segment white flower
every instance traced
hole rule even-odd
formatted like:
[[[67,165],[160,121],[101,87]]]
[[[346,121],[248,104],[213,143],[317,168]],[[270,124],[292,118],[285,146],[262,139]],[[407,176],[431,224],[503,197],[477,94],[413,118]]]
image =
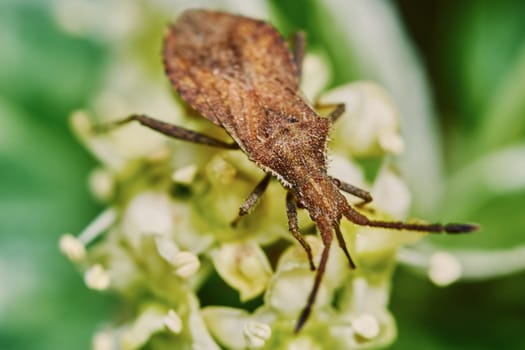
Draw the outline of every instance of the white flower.
[[[306,305],[308,296],[312,288],[314,280],[314,273],[308,269],[300,268],[283,271],[279,271],[274,275],[265,295],[265,303],[272,308],[278,313],[287,316],[292,319],[296,317]],[[331,301],[327,289],[323,283],[320,287],[314,306],[314,310],[324,307]]]
[[[133,198],[131,202],[129,203],[125,212],[121,230],[123,230],[134,247],[140,247],[142,236],[145,234],[170,235],[173,229],[173,225],[171,213],[171,206],[169,197],[164,193],[148,191],[139,194]]]
[[[177,246],[198,254],[208,249],[213,244],[215,239],[214,232],[209,232],[199,229],[196,224],[194,216],[195,208],[184,201],[178,200],[173,200],[171,203],[171,219],[173,224],[174,230],[173,234],[168,238],[178,245]]]
[[[243,325],[251,318],[248,312],[244,310],[227,307],[211,306],[203,309],[202,314],[208,328],[215,338],[224,346],[230,349],[244,349],[248,346],[246,340],[242,331]]]
[[[314,281],[315,272],[310,270],[305,250],[296,242],[281,255],[276,271],[270,281],[264,297],[265,305],[278,315],[290,319],[295,319],[305,306]],[[342,257],[337,255],[340,253],[335,251],[339,248],[335,244],[331,249],[330,253],[332,253],[329,259],[323,282],[320,286],[314,307],[314,309],[321,309],[329,304],[331,299],[331,289],[337,285],[345,275],[341,268],[348,270],[348,266],[341,262]],[[318,265],[322,248],[322,244],[319,238],[312,236],[305,236],[306,240],[311,246],[315,264]]]
[[[244,310],[227,307],[211,306],[203,309],[202,314],[206,324],[216,339],[225,347],[229,349],[234,349],[259,348],[265,345],[267,340],[271,337],[272,333],[270,325],[275,317],[268,317],[259,312],[253,315]]]
[[[385,89],[374,83],[368,82],[358,82],[342,86],[324,93],[320,98],[320,102],[324,104],[337,103],[345,103],[345,112],[339,119],[333,129],[332,137],[340,148],[348,150],[354,155],[361,156],[377,155],[387,153],[399,154],[403,151],[404,145],[399,131],[400,125],[400,117],[392,99],[388,94]]]
[[[271,268],[266,256],[259,246],[253,242],[247,242],[245,243],[227,243],[212,252],[212,257],[214,265],[221,277],[231,286],[239,291],[241,300],[246,301],[260,294],[266,287],[272,273]]]
[[[131,350],[138,349],[144,345],[149,340],[152,335],[165,329],[165,317],[167,313],[163,306],[154,304],[152,304],[143,308],[143,309],[135,320],[122,335],[121,341],[121,345],[124,350]]]

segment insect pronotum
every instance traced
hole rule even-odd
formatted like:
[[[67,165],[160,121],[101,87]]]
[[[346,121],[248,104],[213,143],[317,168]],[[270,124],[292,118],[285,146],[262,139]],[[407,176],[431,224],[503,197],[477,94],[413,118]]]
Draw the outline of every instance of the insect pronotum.
[[[188,10],[180,15],[175,24],[169,27],[164,41],[163,58],[166,74],[181,97],[194,109],[210,121],[224,128],[234,141],[229,143],[142,115],[134,115],[106,126],[101,129],[134,121],[174,138],[227,149],[240,149],[267,174],[240,207],[239,215],[233,224],[253,208],[265,190],[271,177],[276,177],[287,190],[286,205],[290,232],[305,250],[312,270],[315,268],[310,247],[300,234],[297,221],[297,206],[306,209],[317,226],[324,245],[312,288],[305,306],[296,322],[295,333],[302,328],[309,316],[325,271],[330,248],[334,234],[351,268],[356,268],[340,230],[340,220],[344,217],[357,225],[437,233],[465,233],[478,229],[474,224],[426,224],[373,220],[359,212],[348,203],[341,191],[347,192],[362,199],[364,204],[373,200],[368,192],[331,177],[327,173],[326,146],[330,127],[344,111],[344,104],[335,105],[328,117],[321,117],[298,91],[305,41],[301,34],[295,34],[294,54],[290,50],[286,42],[270,24],[262,21],[230,14],[206,10]]]

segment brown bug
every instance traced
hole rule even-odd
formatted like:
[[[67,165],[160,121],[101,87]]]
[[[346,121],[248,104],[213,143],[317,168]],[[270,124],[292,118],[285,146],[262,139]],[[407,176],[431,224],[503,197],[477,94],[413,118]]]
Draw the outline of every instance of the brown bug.
[[[344,104],[335,105],[328,117],[319,116],[299,92],[300,71],[305,45],[304,37],[297,33],[293,55],[285,41],[271,25],[262,21],[240,16],[206,10],[188,10],[180,15],[175,24],[170,26],[165,38],[163,56],[165,71],[171,82],[180,95],[190,106],[212,122],[224,128],[235,142],[229,143],[142,115],[133,115],[111,125],[119,125],[134,121],[174,138],[229,149],[240,149],[267,174],[240,207],[239,217],[248,213],[264,192],[272,175],[288,190],[286,201],[289,230],[306,251],[311,268],[315,270],[310,247],[298,231],[297,206],[306,209],[319,230],[324,246],[312,289],[295,326],[295,333],[302,328],[309,316],[325,271],[329,250],[334,234],[351,267],[355,265],[347,249],[339,226],[342,216],[358,225],[427,232],[465,233],[478,229],[474,224],[422,224],[373,220],[354,209],[339,191],[344,191],[361,198],[365,204],[373,200],[368,192],[327,175],[326,144],[331,126],[344,111]]]

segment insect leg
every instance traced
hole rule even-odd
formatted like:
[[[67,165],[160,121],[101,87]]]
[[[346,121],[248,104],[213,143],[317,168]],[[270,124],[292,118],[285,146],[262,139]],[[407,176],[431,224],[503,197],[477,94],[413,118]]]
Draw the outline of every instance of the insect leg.
[[[298,69],[298,78],[301,78],[302,66],[306,50],[306,36],[305,32],[298,31],[293,34],[292,40],[293,46],[293,57],[296,65]]]
[[[371,195],[368,191],[361,189],[348,183],[342,181],[336,178],[330,177],[331,179],[338,188],[343,191],[353,195],[359,198],[363,199],[363,201],[356,206],[360,207],[371,202],[373,199]]]
[[[315,266],[313,262],[313,259],[311,247],[301,234],[299,231],[298,224],[297,212],[295,202],[292,193],[288,191],[286,198],[286,208],[288,220],[289,230],[292,234],[295,239],[299,242],[304,249],[307,255],[311,271],[315,270]]]
[[[220,140],[194,131],[172,124],[149,117],[145,115],[132,115],[127,118],[106,124],[99,125],[95,127],[95,132],[104,132],[131,122],[136,121],[145,126],[170,137],[182,140],[196,143],[220,148],[231,149],[239,149],[238,145],[235,143],[228,143]]]
[[[343,214],[349,220],[356,224],[364,226],[377,227],[391,229],[415,231],[434,233],[444,233],[453,234],[468,233],[477,230],[480,226],[473,224],[450,223],[444,225],[439,223],[431,224],[426,224],[410,223],[398,221],[390,221],[372,220],[352,208],[348,206]]]
[[[325,116],[330,119],[332,123],[334,123],[341,117],[345,110],[345,104],[343,103],[329,103],[325,104],[321,103],[316,103],[315,106],[314,106],[316,110],[324,110],[328,109],[332,110]]]
[[[269,183],[271,178],[271,174],[266,174],[264,178],[258,183],[254,189],[246,199],[241,205],[239,209],[239,213],[237,217],[232,221],[231,226],[235,227],[238,223],[241,218],[242,217],[249,213],[258,202],[262,195],[265,191]]]
[[[331,119],[332,123],[336,122],[339,118],[345,111],[345,104],[343,103],[338,103],[340,104],[336,104],[333,110],[329,113],[328,117]]]
[[[302,311],[299,317],[296,325],[294,331],[297,334],[301,329],[304,325],[308,318],[310,314],[318,292],[325,271],[332,239],[332,233],[329,225],[322,222],[318,222],[318,227],[319,227],[324,246],[322,253],[321,258],[315,277],[314,284],[310,293],[308,297],[306,306]]]
[[[333,225],[336,235],[340,248],[342,249],[349,263],[351,269],[355,269],[357,267],[356,266],[349,252],[348,251],[345,241],[339,226],[339,222],[338,224]]]

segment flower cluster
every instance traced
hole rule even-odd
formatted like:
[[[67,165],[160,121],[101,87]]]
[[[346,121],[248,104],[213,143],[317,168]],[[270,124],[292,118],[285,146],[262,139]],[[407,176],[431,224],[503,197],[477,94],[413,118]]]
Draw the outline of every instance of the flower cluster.
[[[93,341],[95,350],[115,349],[137,349],[149,343],[151,348],[234,349],[256,348],[293,349],[350,348],[369,348],[388,344],[396,336],[395,321],[387,309],[391,275],[395,266],[397,247],[418,240],[420,234],[359,227],[343,220],[341,229],[358,266],[357,270],[350,270],[339,248],[333,245],[325,276],[311,318],[298,336],[292,336],[294,322],[304,305],[313,282],[314,272],[310,271],[305,252],[293,239],[287,230],[285,210],[285,191],[277,181],[272,182],[257,208],[234,227],[230,224],[237,216],[239,206],[263,174],[242,152],[221,150],[169,140],[139,126],[127,126],[108,134],[94,134],[92,118],[87,111],[77,111],[72,116],[73,128],[78,137],[103,164],[90,175],[90,186],[95,196],[108,204],[108,208],[77,237],[65,234],[60,241],[61,250],[83,271],[86,285],[91,289],[116,293],[126,302],[125,318],[97,332]],[[365,209],[368,215],[384,219],[404,219],[409,207],[410,195],[385,155],[401,152],[403,145],[396,110],[386,92],[374,83],[362,82],[346,85],[316,96],[325,82],[309,80],[306,74],[303,84],[310,98],[325,103],[344,102],[348,109],[334,127],[330,149],[330,174],[355,185],[369,189],[375,201]],[[299,221],[313,250],[314,261],[318,262],[322,244],[305,212],[299,214]],[[363,169],[351,159],[357,156],[374,156],[378,161],[370,184],[365,178]],[[233,291],[238,295],[241,307],[232,307],[224,296],[224,304],[211,305],[207,300],[200,300],[198,296],[213,293],[216,300]],[[328,71],[320,56],[306,56],[305,70]],[[194,119],[184,121],[200,131],[216,134],[220,132],[203,119]],[[176,118],[172,122],[183,122],[184,108],[173,101]],[[255,299],[255,310],[242,309],[243,303]],[[218,277],[223,283],[218,290],[211,282]]]
[[[169,94],[169,90],[140,69],[130,52],[117,53],[116,64],[109,68],[104,88],[95,98],[91,110],[76,111],[71,117],[72,127],[77,136],[101,163],[88,177],[92,194],[108,207],[79,236],[63,235],[59,248],[82,271],[87,287],[99,291],[108,291],[121,297],[124,310],[119,319],[100,329],[93,337],[94,350],[139,349],[147,344],[152,349],[236,349],[259,348],[276,349],[373,348],[388,345],[396,335],[395,322],[388,309],[390,282],[399,246],[419,240],[421,234],[360,227],[343,220],[341,230],[357,265],[357,270],[350,270],[342,252],[334,245],[312,315],[301,332],[294,336],[293,328],[313,283],[314,272],[310,271],[306,255],[288,231],[285,210],[285,191],[277,181],[271,182],[259,205],[233,228],[231,223],[237,216],[239,206],[264,174],[241,151],[227,151],[172,140],[137,125],[128,125],[106,134],[93,133],[94,124],[146,109],[151,116],[227,140],[224,132],[201,117],[196,116]],[[330,78],[330,71],[321,55],[308,54],[304,61],[302,88],[307,98],[320,104],[345,103],[347,112],[334,125],[329,146],[329,174],[371,192],[375,201],[363,208],[367,215],[380,219],[405,219],[410,205],[409,192],[390,161],[390,157],[403,151],[403,141],[399,132],[399,114],[387,92],[375,83],[361,82],[341,86],[321,94]],[[299,211],[299,224],[313,250],[314,262],[318,263],[322,244],[306,212]],[[355,159],[370,158],[365,167]],[[349,203],[360,201],[348,195]]]

